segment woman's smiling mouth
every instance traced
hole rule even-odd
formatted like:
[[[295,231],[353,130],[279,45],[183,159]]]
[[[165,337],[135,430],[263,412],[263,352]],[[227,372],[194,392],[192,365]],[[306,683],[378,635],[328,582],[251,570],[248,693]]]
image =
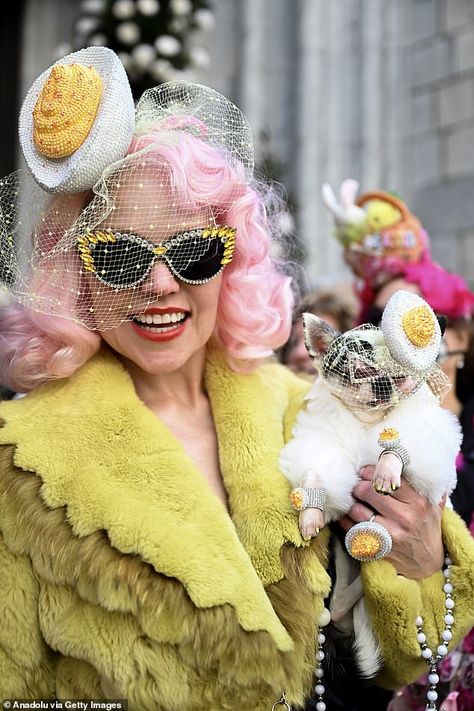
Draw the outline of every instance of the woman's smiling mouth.
[[[165,309],[153,309],[132,318],[132,326],[137,335],[149,340],[158,341],[166,341],[180,336],[184,330],[186,321],[190,315],[184,311],[173,308]]]

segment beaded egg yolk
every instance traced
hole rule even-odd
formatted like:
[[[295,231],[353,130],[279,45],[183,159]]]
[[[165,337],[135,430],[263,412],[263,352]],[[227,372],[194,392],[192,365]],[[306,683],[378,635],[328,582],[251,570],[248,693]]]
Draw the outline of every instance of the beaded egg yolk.
[[[292,490],[289,496],[291,504],[295,510],[301,510],[303,506],[304,502],[304,493],[301,488],[297,488]]]
[[[103,82],[95,67],[78,64],[59,64],[53,67],[48,78],[43,87],[33,111],[33,139],[36,147],[40,153],[48,158],[64,158],[75,152],[84,142],[89,134],[97,113],[103,91]]]
[[[419,306],[408,310],[403,316],[402,321],[402,327],[407,337],[412,344],[418,347],[425,347],[429,344],[433,337],[435,332],[435,323],[430,309],[425,306]]]
[[[352,555],[358,558],[373,558],[380,552],[382,545],[379,536],[372,532],[368,531],[363,531],[354,536],[351,545],[351,551]]]
[[[397,429],[393,428],[386,428],[380,432],[379,437],[379,441],[384,442],[388,442],[399,439],[399,433]]]

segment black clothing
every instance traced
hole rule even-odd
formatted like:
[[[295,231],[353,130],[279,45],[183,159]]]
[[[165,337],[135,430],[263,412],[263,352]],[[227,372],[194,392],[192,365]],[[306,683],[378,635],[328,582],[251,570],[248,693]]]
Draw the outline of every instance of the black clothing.
[[[463,435],[457,485],[450,498],[452,502],[454,510],[458,512],[468,526],[474,513],[474,397],[471,397],[465,404],[460,417],[460,422]]]

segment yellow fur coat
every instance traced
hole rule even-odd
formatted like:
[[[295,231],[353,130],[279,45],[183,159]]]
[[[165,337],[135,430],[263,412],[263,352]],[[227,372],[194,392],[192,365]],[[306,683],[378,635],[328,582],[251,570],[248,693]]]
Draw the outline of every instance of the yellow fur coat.
[[[130,711],[213,711],[245,709],[269,711],[283,690],[296,707],[310,691],[314,666],[315,626],[331,584],[326,569],[327,531],[310,544],[301,541],[296,516],[288,504],[289,483],[278,470],[277,461],[308,386],[278,365],[266,365],[250,376],[230,372],[219,352],[210,353],[205,376],[216,424],[222,473],[229,499],[230,516],[169,430],[139,401],[128,374],[112,355],[102,352],[69,380],[44,386],[22,400],[2,404],[0,438],[0,602],[2,613],[0,636],[0,698],[128,698]],[[442,573],[418,583],[399,576],[387,561],[363,565],[367,601],[386,661],[381,681],[390,686],[409,682],[423,670],[413,622],[422,612],[429,639],[439,634],[443,618]],[[444,517],[444,539],[453,559],[452,578],[456,591],[456,633],[459,638],[472,623],[474,545],[457,516],[447,511]]]

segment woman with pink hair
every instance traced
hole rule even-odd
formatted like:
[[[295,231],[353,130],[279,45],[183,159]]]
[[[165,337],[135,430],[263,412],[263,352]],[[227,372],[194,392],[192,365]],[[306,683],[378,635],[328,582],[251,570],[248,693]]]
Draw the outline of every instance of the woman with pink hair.
[[[20,205],[16,178],[2,180],[1,277],[13,301],[0,315],[2,378],[8,386],[28,392],[25,398],[0,405],[0,598],[2,605],[0,698],[108,699],[133,711],[263,710],[301,707],[310,695],[316,669],[317,711],[325,709],[322,679],[325,639],[322,629],[331,617],[323,604],[332,585],[327,572],[328,535],[304,541],[289,501],[289,485],[277,462],[309,386],[282,366],[262,361],[287,340],[290,329],[293,301],[290,277],[272,255],[275,233],[269,209],[273,194],[254,179],[250,129],[243,114],[217,91],[198,85],[174,81],[145,92],[129,125],[129,96],[121,71],[105,48],[89,48],[63,59],[36,81],[20,115],[20,136],[27,164],[41,190],[56,197]],[[459,523],[405,484],[381,505],[392,528],[392,556],[364,576],[365,593],[385,661],[380,680],[391,689],[416,677],[423,665],[416,642],[414,618],[422,613],[431,632],[445,600],[439,581],[445,546],[452,558],[452,578],[466,592],[457,599],[457,636],[472,622],[468,594],[474,587],[471,552]],[[375,495],[363,480],[357,489],[358,502],[341,525],[347,529],[366,515],[363,503]],[[29,209],[38,212],[32,227]]]

